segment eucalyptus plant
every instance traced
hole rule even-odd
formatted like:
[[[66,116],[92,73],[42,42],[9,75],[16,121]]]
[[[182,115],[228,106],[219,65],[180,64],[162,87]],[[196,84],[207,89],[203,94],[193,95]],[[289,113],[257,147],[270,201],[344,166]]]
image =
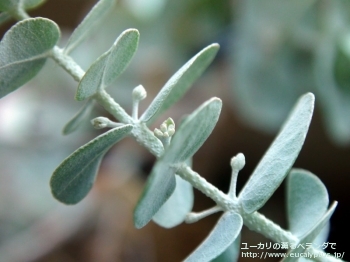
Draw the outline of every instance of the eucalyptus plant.
[[[208,100],[187,116],[175,127],[175,121],[170,117],[152,132],[149,127],[164,112],[179,100],[202,74],[213,60],[219,49],[219,44],[212,44],[206,47],[184,64],[165,84],[144,112],[139,116],[139,103],[148,95],[142,84],[134,88],[132,93],[133,109],[130,115],[106,92],[127,67],[138,47],[140,33],[135,29],[128,29],[121,33],[112,46],[93,63],[86,72],[74,61],[70,54],[88,35],[91,31],[113,6],[115,0],[100,0],[87,15],[71,35],[64,48],[56,46],[61,34],[57,23],[45,18],[30,18],[25,9],[36,7],[43,0],[0,0],[1,22],[12,16],[19,21],[7,31],[0,43],[0,95],[3,97],[16,90],[38,74],[48,58],[52,59],[78,82],[75,100],[86,101],[84,106],[67,124],[62,130],[66,134],[74,132],[78,126],[89,118],[89,113],[96,104],[100,104],[114,119],[99,116],[90,121],[95,128],[107,130],[69,155],[54,171],[50,183],[53,196],[59,201],[65,204],[76,204],[88,194],[96,179],[101,161],[110,148],[119,141],[128,137],[134,138],[139,144],[149,150],[157,159],[134,211],[134,223],[136,228],[142,228],[152,220],[161,226],[171,228],[183,222],[192,223],[216,212],[222,212],[222,216],[208,236],[184,261],[209,261],[221,255],[232,261],[238,258],[240,233],[244,225],[276,242],[286,242],[297,247],[302,244],[326,239],[325,229],[337,205],[337,201],[330,205],[326,188],[316,176],[305,170],[292,168],[305,140],[314,109],[314,94],[308,93],[300,97],[275,140],[264,155],[240,193],[235,192],[238,173],[245,166],[245,157],[241,152],[231,159],[232,174],[229,191],[225,193],[209,183],[191,168],[191,160],[193,156],[208,138],[218,121],[223,101],[215,97]],[[289,230],[283,229],[258,212],[287,176],[287,210],[289,225]],[[191,212],[193,205],[193,187],[199,190],[217,203],[214,207],[199,213]],[[314,246],[307,249],[312,261],[340,261],[334,257],[325,257],[323,251]],[[285,261],[298,260],[296,253],[304,253],[305,249],[298,248],[287,251],[295,257],[286,256]]]

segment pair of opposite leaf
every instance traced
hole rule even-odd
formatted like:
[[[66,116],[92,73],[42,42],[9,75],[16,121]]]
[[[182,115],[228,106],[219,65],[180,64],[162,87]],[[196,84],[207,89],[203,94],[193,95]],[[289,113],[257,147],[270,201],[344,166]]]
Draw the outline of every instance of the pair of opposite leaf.
[[[238,200],[245,213],[251,213],[259,209],[270,197],[284,179],[294,162],[304,142],[313,111],[314,99],[313,94],[307,94],[301,98],[279,134],[255,170],[239,196]],[[335,203],[327,213],[328,199],[327,191],[321,182],[314,176],[302,170],[293,170],[290,176],[288,201],[289,217],[292,233],[301,238],[300,243],[312,242],[325,226],[334,210]],[[231,245],[237,247],[232,244],[240,232],[243,222],[240,215],[231,211],[227,210],[206,240],[185,261],[208,261],[216,257]],[[158,188],[146,189],[135,211],[135,221],[136,227],[142,226],[150,220],[160,203],[165,203],[167,192],[164,186]],[[176,172],[165,159],[168,152],[167,150],[153,170],[149,182],[158,178],[158,184],[162,185],[162,179],[166,180]],[[311,217],[309,210],[314,207]],[[300,197],[305,197],[305,201],[300,201]],[[305,252],[297,249],[292,252]],[[165,176],[167,170],[169,170],[169,175]],[[299,186],[301,180],[304,187]],[[305,228],[299,227],[300,222]],[[226,230],[232,227],[236,230]],[[260,183],[255,182],[260,179]],[[164,197],[162,202],[160,197]],[[172,164],[177,163],[173,160]]]
[[[251,213],[263,206],[282,182],[293,164],[300,151],[305,139],[312,115],[314,102],[314,96],[310,93],[301,98],[283,128],[266,153],[256,168],[245,186],[242,190],[238,198],[240,204],[243,208],[244,212]],[[175,167],[179,162],[183,162],[187,159],[181,156],[191,157],[195,153],[194,148],[195,143],[204,142],[210,134],[216,124],[221,110],[210,109],[209,105],[215,100],[207,102],[190,116],[176,133],[175,137],[169,147],[157,162],[153,170],[149,179],[149,183],[155,187],[150,181],[159,179],[159,185],[163,184],[167,185],[166,181],[175,179],[173,175],[176,171]],[[144,194],[136,208],[135,215],[135,223],[136,227],[141,227],[148,223],[152,217],[172,192],[174,187],[171,183],[168,188],[164,186],[147,190],[147,185]],[[208,131],[203,135],[204,130],[198,128],[202,125],[207,125]],[[193,127],[187,127],[189,121],[191,121]],[[179,139],[183,136],[183,141]],[[191,152],[191,154],[186,154],[186,152]]]
[[[335,209],[337,202],[333,203],[327,212],[327,208],[329,203],[327,190],[319,178],[307,171],[300,169],[292,169],[288,176],[287,183],[287,215],[290,232],[299,240],[297,243],[287,243],[294,244],[297,248],[291,249],[287,257],[283,261],[288,262],[297,261],[302,262],[311,260],[301,258],[300,253],[309,252],[323,252],[317,249],[327,238],[329,220]],[[242,220],[240,215],[234,212],[226,211],[221,217],[207,238],[201,243],[197,249],[193,252],[184,260],[185,262],[206,261],[228,261],[233,262],[238,260],[240,252],[240,240],[239,236],[242,226]],[[315,243],[314,250],[304,248],[306,243]],[[316,258],[323,254],[315,254]],[[294,253],[293,257],[290,253]]]
[[[190,86],[201,74],[214,58],[218,48],[218,44],[213,44],[204,49],[195,56],[176,72],[173,76],[164,86],[148,108],[139,119],[134,119],[128,115],[125,124],[130,123],[129,135],[135,136],[137,140],[141,136],[150,135],[157,143],[161,143],[145,126],[146,121],[151,122],[158,113],[164,111],[179,99],[180,99]],[[70,165],[64,164],[70,159],[74,159],[83,154],[93,154],[96,146],[107,138],[103,134],[93,140],[85,146],[77,150],[64,161],[55,171],[51,180],[51,186],[54,196],[59,200],[68,204],[74,204],[80,201],[89,191],[91,187],[91,183],[95,180],[97,169],[90,170],[92,166],[89,165],[89,161],[85,162],[79,161],[80,173],[76,169],[72,169]],[[98,75],[102,78],[110,74],[104,72],[114,72],[109,68],[115,63],[106,59],[106,54],[113,54],[113,52],[108,51],[92,65],[83,78],[79,85],[77,94],[91,94],[99,90],[102,86],[94,87],[96,85],[83,84],[88,77],[97,68]],[[75,180],[82,181],[73,187],[67,187],[63,184]],[[83,187],[85,194],[80,194],[79,196],[73,197],[75,191],[79,191],[76,187]],[[95,66],[103,61],[103,70],[100,70],[101,66]],[[117,39],[121,39],[128,34],[124,33]],[[87,87],[88,92],[82,91],[83,87]],[[74,119],[82,119],[79,114]],[[130,34],[134,34],[135,31],[129,30]],[[102,158],[105,151],[100,152]],[[103,79],[97,83],[104,83]],[[90,177],[84,181],[83,177]],[[89,103],[93,100],[91,99],[86,103]],[[219,100],[215,99],[214,104]],[[121,43],[121,41],[116,41],[116,43]],[[88,95],[83,97],[88,99]],[[75,123],[71,121],[69,124]],[[80,112],[85,112],[84,109]]]

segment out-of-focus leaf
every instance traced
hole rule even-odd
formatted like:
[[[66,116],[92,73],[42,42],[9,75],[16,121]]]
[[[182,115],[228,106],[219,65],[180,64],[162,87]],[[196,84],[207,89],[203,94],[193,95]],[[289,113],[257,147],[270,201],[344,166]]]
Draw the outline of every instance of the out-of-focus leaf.
[[[22,3],[26,9],[30,9],[38,6],[46,1],[47,0],[23,0]],[[9,0],[12,1],[18,1],[16,0]]]
[[[87,119],[90,114],[92,110],[94,105],[94,101],[92,100],[88,100],[75,116],[64,126],[63,130],[63,134],[66,135],[67,135],[73,132],[80,126],[83,121]]]
[[[46,1],[44,0],[0,0],[0,11],[11,11],[16,10],[23,7],[25,9],[30,9],[36,7]]]
[[[274,0],[257,1],[253,0],[239,1],[236,16],[236,26],[234,32],[232,59],[232,105],[242,121],[253,127],[266,132],[275,133],[286,118],[296,99],[314,85],[312,71],[313,55],[307,49],[312,33],[309,23],[305,21],[305,17],[311,16],[310,11],[315,0],[280,1]]]
[[[235,241],[220,255],[211,262],[236,262],[240,256],[240,234],[239,234]]]
[[[326,212],[329,204],[328,194],[327,190],[319,178],[306,170],[298,169],[293,169],[289,174],[287,186],[287,210],[289,226],[289,230],[296,236],[299,238],[305,235],[323,216]]]
[[[278,135],[268,150],[263,157],[239,195],[239,200],[242,204],[244,211],[248,213],[252,213],[262,207],[282,182],[298,155],[304,142],[312,116],[314,105],[314,94],[308,93],[300,98]]]
[[[315,52],[315,58],[313,70],[316,82],[317,93],[326,122],[326,126],[327,130],[334,142],[336,142],[340,147],[350,143],[350,118],[348,117],[350,113],[350,96],[349,87],[346,86],[346,72],[346,68],[340,71],[339,70],[339,63],[343,64],[343,62],[337,61],[337,44],[335,40],[340,38],[332,31],[328,33],[322,41],[320,41]],[[337,5],[341,2],[334,1],[330,3]],[[345,55],[349,56],[349,52]],[[338,71],[334,72],[336,68]],[[333,25],[331,28],[335,28]]]
[[[192,157],[209,136],[215,126],[220,114],[222,103],[220,99],[216,98],[212,98],[204,103],[189,116],[184,121],[173,137],[171,143],[160,158],[155,165],[147,182],[144,190],[138,202],[134,212],[134,223],[136,228],[140,228],[146,225],[158,211],[171,195],[175,189],[176,183],[175,176],[176,168],[172,166],[174,164],[183,162]]]
[[[135,17],[140,21],[152,21],[152,20],[157,18],[162,12],[167,3],[167,0],[151,0],[145,1],[133,0],[129,0],[122,4],[124,4],[132,14]]]
[[[157,115],[162,113],[181,98],[187,91],[190,87],[200,76],[213,60],[219,48],[219,44],[212,44],[204,49],[191,59],[174,74],[168,81],[160,91],[149,106],[141,117],[140,120],[145,122],[149,122]]]
[[[76,97],[77,101],[81,101],[95,94],[99,89],[103,89],[108,86],[125,70],[132,58],[137,49],[139,40],[139,32],[135,29],[128,29],[123,32],[117,39],[111,48],[97,59],[89,68],[80,82],[77,90]]]
[[[334,79],[337,84],[341,90],[345,92],[350,93],[350,59],[349,54],[346,53],[341,47],[337,47],[339,48],[336,48],[336,53],[334,59],[334,67],[333,71]]]
[[[1,13],[0,14],[0,25],[2,25],[2,24],[7,22],[7,21],[11,19],[11,17],[8,13],[4,12],[3,12]]]
[[[89,192],[95,180],[100,163],[105,153],[116,143],[130,133],[133,125],[126,125],[124,126],[115,128],[97,137],[78,149],[65,159],[54,172],[50,182],[52,193],[56,199],[66,204],[75,204],[82,200]]]
[[[183,222],[186,216],[192,209],[194,200],[193,189],[191,184],[180,177],[176,175],[176,187],[174,191],[170,197],[163,205],[153,217],[153,221],[159,225],[166,228],[171,228],[176,226]]]
[[[50,51],[56,44],[60,36],[60,32],[58,26],[51,20],[43,18],[31,18],[20,22],[13,26],[4,36],[0,44],[0,98],[15,90],[35,76],[43,66]]]
[[[73,32],[69,39],[65,48],[64,47],[64,52],[67,54],[76,48],[82,41],[86,39],[96,26],[100,24],[102,20],[108,13],[112,8],[116,0],[100,0],[91,10],[84,19],[79,25]]]
[[[214,228],[209,235],[200,245],[197,249],[184,260],[186,262],[195,262],[199,261],[204,262],[209,261],[215,258],[225,251],[235,240],[238,236],[242,228],[243,222],[242,218],[239,214],[232,212],[225,212],[222,216],[218,221]]]
[[[6,11],[16,9],[20,0],[0,0],[0,11]]]
[[[303,237],[299,242],[296,248],[291,250],[288,254],[290,254],[282,261],[287,262],[292,262],[297,261],[300,256],[296,255],[290,255],[293,254],[300,254],[305,252],[306,251],[305,246],[306,243],[313,243],[315,238],[319,235],[327,224],[328,224],[331,217],[334,212],[338,202],[334,202],[326,213],[314,226],[307,234],[303,236]],[[298,245],[301,244],[300,246]]]

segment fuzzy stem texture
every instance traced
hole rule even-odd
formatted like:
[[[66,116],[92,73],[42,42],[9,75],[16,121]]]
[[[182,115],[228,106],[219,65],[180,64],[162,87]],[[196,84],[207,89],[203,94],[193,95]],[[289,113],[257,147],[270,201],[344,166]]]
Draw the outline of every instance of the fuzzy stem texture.
[[[281,228],[263,215],[257,212],[254,212],[250,214],[244,212],[243,208],[241,208],[239,202],[235,199],[231,198],[211,184],[185,164],[179,164],[175,173],[187,181],[195,188],[214,200],[218,206],[222,208],[225,211],[234,211],[242,216],[244,224],[251,230],[261,234],[267,238],[277,243],[286,242],[293,245],[298,244],[300,240],[290,232]],[[328,262],[343,261],[334,257],[325,257],[323,251],[315,249],[311,247],[307,251],[315,255],[314,261],[326,261]]]
[[[63,50],[56,46],[52,49],[50,56],[51,55],[52,60],[53,59],[67,72],[78,82],[81,80],[85,73],[83,69],[68,55],[64,54]]]
[[[137,121],[137,119],[133,119],[105,90],[101,89],[96,93],[93,97],[98,103],[104,107],[104,109],[114,116],[119,122],[126,124],[132,124],[137,125],[138,128],[134,127],[132,134],[140,144],[144,146],[153,154],[157,157],[160,157],[164,150],[163,145],[159,145],[156,140],[158,140],[148,128],[147,126]],[[75,61],[68,55],[63,52],[59,47],[55,46],[50,54],[53,59],[68,73],[78,82],[80,82],[85,73]],[[142,98],[138,100],[142,100]]]
[[[128,124],[133,123],[133,120],[119,104],[104,90],[99,90],[94,96],[95,99],[110,113],[119,121],[123,123]]]
[[[50,55],[58,64],[78,82],[80,82],[85,73],[83,69],[73,60],[73,58],[63,52],[63,50],[56,46],[52,50]],[[132,119],[119,104],[115,102],[115,101],[108,93],[103,90],[99,90],[94,96],[95,99],[110,113],[119,121],[123,123],[128,124],[132,123]]]

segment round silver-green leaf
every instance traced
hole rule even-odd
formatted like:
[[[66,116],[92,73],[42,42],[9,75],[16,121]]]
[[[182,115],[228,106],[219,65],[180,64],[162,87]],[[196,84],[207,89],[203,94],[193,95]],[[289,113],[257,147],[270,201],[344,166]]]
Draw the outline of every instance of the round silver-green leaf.
[[[225,212],[218,221],[214,228],[209,235],[200,245],[197,249],[184,260],[186,262],[195,262],[199,261],[203,262],[210,261],[218,256],[226,250],[236,239],[240,233],[243,225],[243,221],[242,217],[238,214],[233,212]]]
[[[123,32],[117,39],[111,48],[97,59],[90,67],[85,74],[79,84],[76,95],[76,100],[81,101],[95,94],[99,89],[103,89],[113,83],[116,79],[126,68],[130,62],[137,49],[139,40],[139,32],[135,29],[128,29]]]
[[[0,98],[17,89],[35,76],[42,68],[48,56],[50,51],[56,44],[60,36],[60,32],[58,26],[51,20],[43,18],[31,18],[20,22],[13,26],[4,36],[0,44]]]
[[[85,145],[79,148],[64,160],[54,172],[51,178],[50,183],[52,193],[56,199],[66,204],[75,204],[82,200],[89,192],[95,180],[100,163],[105,153],[116,143],[130,133],[132,129],[132,125],[127,125],[115,128],[97,137]]]
[[[295,161],[300,151],[305,140],[312,116],[314,107],[314,94],[308,93],[300,98],[281,130],[261,160],[239,195],[239,200],[242,204],[244,211],[248,213],[252,213],[262,207],[282,182],[288,173]]]
[[[298,169],[292,169],[288,177],[287,190],[287,211],[289,226],[289,230],[296,236],[300,238],[308,232],[322,217],[326,213],[329,203],[328,193],[326,188],[319,178],[306,170]]]
[[[145,226],[152,218],[158,211],[171,195],[174,191],[176,186],[175,173],[175,169],[169,166],[169,164],[161,161],[158,161],[152,171],[147,181],[143,192],[135,208],[134,213],[134,224],[136,228],[141,228]]]
[[[331,217],[334,212],[338,202],[334,202],[329,209],[313,226],[302,238],[299,242],[296,248],[291,250],[288,254],[288,256],[282,261],[285,262],[291,262],[298,261],[298,257],[303,257],[295,254],[301,254],[308,251],[305,248],[305,244],[308,243],[314,243],[316,238],[320,235],[329,222],[329,221]]]
[[[192,185],[188,182],[184,180],[180,177],[176,175],[176,187],[174,191],[170,197],[163,205],[153,217],[152,220],[162,227],[167,228],[171,228],[176,226],[180,224],[184,221],[186,216],[192,209],[194,201],[194,195]]]

